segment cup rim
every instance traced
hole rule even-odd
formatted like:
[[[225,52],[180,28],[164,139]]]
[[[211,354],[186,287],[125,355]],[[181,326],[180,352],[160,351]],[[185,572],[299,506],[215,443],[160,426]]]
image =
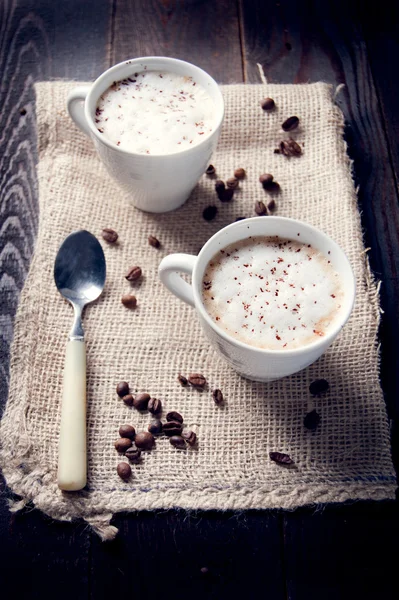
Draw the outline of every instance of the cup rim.
[[[258,216],[232,223],[224,227],[214,234],[204,245],[198,255],[194,267],[192,277],[193,286],[192,284],[195,306],[201,316],[216,333],[225,340],[242,349],[248,351],[256,352],[262,355],[281,356],[291,357],[303,354],[304,352],[316,350],[328,347],[346,324],[352,312],[356,296],[356,282],[353,270],[349,260],[342,248],[331,238],[321,230],[303,221],[286,217],[272,216]],[[243,227],[242,223],[246,223],[259,222],[259,219],[265,219],[276,222],[290,222],[301,228],[315,233],[326,240],[342,258],[349,268],[349,272],[351,275],[352,289],[348,290],[348,300],[347,307],[331,331],[321,338],[310,343],[296,348],[285,350],[262,348],[248,344],[237,339],[225,331],[211,319],[206,310],[199,293],[200,286],[195,284],[198,278],[197,268],[201,256],[223,235],[226,230],[239,229]]]
[[[147,160],[180,156],[185,156],[194,152],[199,148],[206,144],[219,130],[224,120],[225,110],[224,100],[219,86],[215,80],[205,71],[199,67],[186,61],[170,57],[160,56],[151,56],[147,57],[140,57],[124,60],[111,67],[102,73],[95,81],[90,84],[90,89],[86,97],[84,105],[84,111],[85,117],[91,132],[101,142],[110,148],[126,155],[148,159]],[[131,64],[134,70],[134,65],[144,61],[149,64],[153,63],[160,60],[164,61],[168,64],[179,64],[187,67],[192,71],[200,73],[211,82],[216,96],[221,109],[213,131],[196,145],[191,148],[187,148],[183,150],[166,154],[143,154],[127,150],[119,147],[108,139],[103,137],[97,129],[89,112],[89,106],[98,86],[106,80],[111,74],[119,72],[121,68]]]

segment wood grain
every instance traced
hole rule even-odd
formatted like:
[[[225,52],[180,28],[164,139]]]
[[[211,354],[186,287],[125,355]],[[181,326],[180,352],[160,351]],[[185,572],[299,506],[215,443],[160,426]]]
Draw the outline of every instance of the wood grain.
[[[128,58],[143,56],[160,55],[172,57],[191,62],[204,69],[220,83],[241,82],[243,78],[240,41],[239,23],[236,2],[225,0],[137,0],[133,2],[126,0],[118,0],[115,5],[110,63],[114,64]]]
[[[171,511],[162,513],[141,512],[138,516],[117,516],[115,523],[120,529],[120,534],[114,544],[104,545],[97,539],[93,540],[91,554],[92,574],[91,595],[93,599],[114,597],[116,589],[123,590],[125,595],[144,598],[173,597],[178,593],[193,600],[253,598],[260,592],[260,597],[281,600],[285,599],[279,517],[274,511],[248,511],[241,513],[208,511],[190,514],[183,511]],[[200,572],[202,568],[208,569],[207,573]]]

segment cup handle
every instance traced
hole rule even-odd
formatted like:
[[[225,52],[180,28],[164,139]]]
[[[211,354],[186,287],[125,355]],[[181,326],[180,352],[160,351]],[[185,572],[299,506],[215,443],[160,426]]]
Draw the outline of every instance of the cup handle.
[[[87,135],[89,135],[90,131],[84,112],[84,102],[88,93],[89,93],[91,86],[80,86],[73,89],[69,94],[67,98],[67,109],[71,117],[78,127]]]
[[[191,275],[193,271],[197,257],[189,254],[178,253],[166,256],[161,262],[159,266],[159,275],[162,282],[173,294],[191,306],[195,305],[192,286],[184,280],[182,278],[178,272],[182,272]]]

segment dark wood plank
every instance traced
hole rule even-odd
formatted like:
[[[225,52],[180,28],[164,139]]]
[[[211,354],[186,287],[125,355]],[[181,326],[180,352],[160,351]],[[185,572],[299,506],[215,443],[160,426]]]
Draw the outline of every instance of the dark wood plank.
[[[393,503],[360,503],[352,506],[330,507],[315,513],[305,510],[298,511],[294,514],[286,513],[284,517],[285,557],[287,565],[287,587],[289,600],[339,600],[352,599],[373,600],[377,598],[392,600],[398,597],[398,588],[395,575],[396,569],[396,553],[389,550],[396,547],[399,531],[399,516],[398,505]]]
[[[7,398],[9,354],[14,318],[20,293],[27,274],[34,246],[38,223],[37,181],[35,167],[37,158],[33,84],[37,80],[59,77],[91,78],[99,74],[107,64],[106,42],[110,7],[107,1],[97,3],[95,12],[90,4],[74,0],[67,3],[56,3],[49,1],[20,0],[0,3],[0,68],[2,75],[0,90],[0,371],[0,413]],[[18,593],[23,597],[43,599],[55,593],[63,598],[71,597],[86,598],[88,594],[88,555],[89,533],[84,526],[56,523],[28,507],[21,515],[10,516],[4,481],[1,479],[0,508],[0,562],[2,571],[1,584],[3,590],[18,588]]]
[[[142,512],[138,515],[118,516],[114,522],[121,529],[118,538],[110,544],[103,544],[97,539],[93,540],[91,553],[92,567],[91,598],[96,599],[114,597],[116,590],[124,591],[124,596],[140,598],[172,597],[178,593],[193,599],[255,598],[255,590],[261,590],[261,597],[279,600],[285,598],[279,517],[275,512],[253,511],[239,514],[208,511],[189,514],[184,511],[171,511],[162,513]],[[200,572],[203,567],[208,569],[207,573]]]
[[[166,0],[137,0],[133,2],[126,0],[115,0],[114,23],[111,52],[111,62],[116,63],[127,58],[142,56],[161,55],[177,58],[191,62],[204,69],[220,83],[241,82],[243,78],[238,14],[236,2],[225,0],[184,0],[177,2]]]
[[[260,0],[248,0],[242,2],[244,51],[246,80],[250,82],[261,81],[256,63],[261,63],[268,82],[301,83],[321,80],[337,85],[343,83],[346,87],[338,94],[337,103],[344,112],[347,125],[346,133],[350,156],[354,159],[355,179],[359,189],[358,197],[365,234],[365,245],[372,248],[369,255],[372,268],[377,278],[382,280],[381,297],[384,314],[381,332],[383,360],[383,383],[390,415],[397,421],[399,417],[399,349],[397,343],[399,336],[399,309],[396,293],[399,269],[399,221],[398,196],[391,163],[385,124],[381,117],[380,106],[368,60],[366,47],[355,7],[341,0],[320,3],[313,0],[306,0],[300,3],[290,0],[274,4],[264,3]]]

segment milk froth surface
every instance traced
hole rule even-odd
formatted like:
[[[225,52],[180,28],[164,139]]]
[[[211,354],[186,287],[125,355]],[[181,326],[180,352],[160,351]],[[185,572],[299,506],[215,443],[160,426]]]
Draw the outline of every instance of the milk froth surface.
[[[341,278],[331,265],[329,255],[325,256],[310,245],[274,236],[270,237],[252,237],[228,246],[216,254],[208,264],[204,274],[202,295],[205,308],[212,319],[231,336],[247,344],[261,348],[277,350],[292,349],[306,345],[324,336],[342,310],[344,295]]]
[[[215,126],[215,104],[204,88],[191,77],[178,75],[170,72],[146,71],[132,74],[129,78],[116,82],[102,94],[97,105],[95,119],[96,127],[101,134],[122,149],[141,154],[171,154],[196,146],[212,133]]]

